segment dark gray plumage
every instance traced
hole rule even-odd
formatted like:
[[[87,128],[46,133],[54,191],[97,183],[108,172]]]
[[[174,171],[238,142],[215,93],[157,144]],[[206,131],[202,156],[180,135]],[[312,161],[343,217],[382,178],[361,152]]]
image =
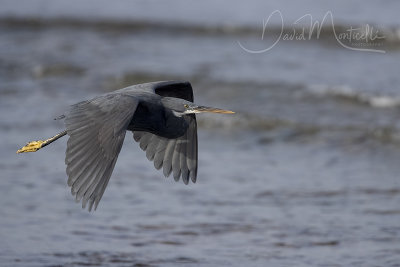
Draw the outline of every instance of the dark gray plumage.
[[[132,131],[134,139],[146,153],[146,157],[153,162],[156,169],[163,169],[163,173],[167,178],[171,173],[177,182],[181,176],[184,183],[188,184],[190,179],[194,184],[197,178],[198,154],[196,113],[206,112],[221,113],[232,113],[234,112],[208,107],[193,105],[193,91],[189,82],[170,81],[168,82],[158,82],[135,85],[103,95],[72,105],[67,113],[61,117],[65,119],[66,131],[44,141],[33,141],[18,151],[18,153],[35,151],[65,135],[69,135],[67,146],[65,162],[67,166],[68,183],[77,202],[82,201],[82,208],[88,206],[89,212],[92,208],[96,209],[109,181],[123,143],[126,131]]]

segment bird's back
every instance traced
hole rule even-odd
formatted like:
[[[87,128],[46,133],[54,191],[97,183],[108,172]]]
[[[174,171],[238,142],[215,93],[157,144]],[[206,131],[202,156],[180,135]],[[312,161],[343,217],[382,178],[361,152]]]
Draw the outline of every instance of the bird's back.
[[[153,82],[135,85],[124,88],[113,92],[114,93],[122,93],[138,97],[145,97],[143,98],[160,96],[161,97],[171,97],[183,99],[190,102],[193,102],[193,91],[192,87],[190,83],[186,81],[160,81],[156,82]]]

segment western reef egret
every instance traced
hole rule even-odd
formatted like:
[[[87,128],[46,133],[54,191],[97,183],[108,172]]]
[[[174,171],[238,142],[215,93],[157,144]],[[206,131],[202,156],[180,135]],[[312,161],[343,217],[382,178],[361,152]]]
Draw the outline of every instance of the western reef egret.
[[[72,105],[68,111],[60,117],[65,123],[66,130],[46,140],[33,141],[17,151],[17,153],[34,152],[44,147],[62,137],[68,134],[68,138],[65,161],[68,184],[78,203],[82,200],[82,209],[88,205],[88,210],[96,209],[108,183],[122,146],[126,131],[132,131],[134,139],[146,153],[146,157],[153,162],[156,169],[163,169],[163,173],[167,178],[171,173],[177,182],[181,176],[184,183],[188,184],[189,180],[196,183],[198,160],[198,149],[196,113],[210,112],[215,113],[235,113],[231,111],[197,105],[193,103],[193,91],[190,82],[172,81],[162,81],[135,85],[112,92]]]

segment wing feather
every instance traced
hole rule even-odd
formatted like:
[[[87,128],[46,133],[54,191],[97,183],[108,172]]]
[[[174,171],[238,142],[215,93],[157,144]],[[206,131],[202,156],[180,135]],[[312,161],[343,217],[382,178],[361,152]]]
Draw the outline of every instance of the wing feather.
[[[179,138],[171,139],[164,138],[148,132],[140,131],[134,131],[133,134],[134,140],[139,143],[140,148],[146,152],[146,156],[150,161],[154,161],[154,166],[157,170],[163,168],[163,173],[166,178],[172,173],[175,181],[179,181],[181,176],[184,183],[188,184],[190,178],[195,184],[197,175],[197,127],[195,115],[185,116],[185,118],[189,125],[185,134]]]
[[[154,158],[154,167],[158,170],[162,168],[164,159],[167,143],[168,145],[168,140],[165,138],[161,139],[160,138]]]
[[[67,166],[68,184],[71,188],[72,193],[78,202],[82,200],[82,205],[84,209],[89,202],[89,209],[96,208],[105,190],[115,165],[117,158],[122,146],[126,130],[138,104],[138,100],[134,97],[125,95],[120,93],[116,94],[111,93],[86,101],[71,106],[70,111],[66,114],[65,121],[66,128],[69,139],[67,145],[66,157],[65,162]]]
[[[172,157],[172,170],[173,176],[175,181],[179,181],[180,175],[181,175],[180,156],[179,149],[181,144],[181,140],[176,140],[176,141]]]
[[[172,171],[172,160],[176,142],[175,138],[171,140],[168,140],[167,143],[165,151],[165,153],[163,161],[163,173],[165,177],[168,177]]]
[[[153,135],[150,139],[146,151],[146,156],[148,160],[152,161],[154,158],[156,151],[158,145],[160,141],[157,137],[158,136]]]
[[[187,164],[187,158],[186,160],[187,154],[187,145],[188,147],[187,140],[187,134],[185,134],[185,138],[180,145],[179,149],[180,161],[181,176],[184,183],[187,184],[188,184],[189,180],[189,172]]]

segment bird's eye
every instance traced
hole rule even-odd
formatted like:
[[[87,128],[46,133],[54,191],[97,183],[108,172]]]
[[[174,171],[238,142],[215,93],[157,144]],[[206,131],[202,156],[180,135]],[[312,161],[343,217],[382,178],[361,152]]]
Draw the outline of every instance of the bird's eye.
[[[189,105],[188,104],[184,104],[184,108],[189,108]]]

